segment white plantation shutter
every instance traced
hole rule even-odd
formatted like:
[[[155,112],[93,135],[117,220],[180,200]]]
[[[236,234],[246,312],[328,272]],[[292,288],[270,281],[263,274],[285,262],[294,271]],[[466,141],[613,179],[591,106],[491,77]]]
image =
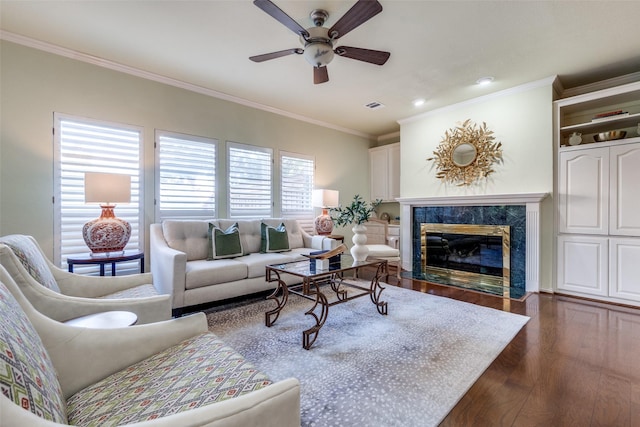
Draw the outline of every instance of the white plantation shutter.
[[[272,186],[273,154],[270,148],[260,147],[241,144],[231,142],[227,142],[228,166],[228,201],[230,218],[249,218],[272,217]]]
[[[64,268],[68,267],[65,259],[69,256],[87,254],[89,250],[82,237],[82,228],[85,223],[100,216],[101,208],[96,204],[84,204],[84,172],[96,172],[126,174],[131,176],[131,202],[127,204],[118,204],[114,211],[116,216],[129,222],[132,229],[132,235],[125,249],[142,249],[144,238],[142,224],[142,188],[140,179],[142,132],[140,128],[127,125],[106,123],[56,114],[54,118],[54,219],[54,263]],[[139,271],[138,261],[118,264],[118,272]],[[77,266],[73,272],[85,273],[98,272],[98,266]]]
[[[216,200],[216,164],[218,141],[216,140],[172,133],[162,131],[158,131],[156,141],[156,222],[169,218],[197,218],[204,219],[215,218],[217,213]]]
[[[292,217],[298,219],[313,218],[312,193],[314,186],[314,179],[315,163],[313,157],[293,153],[281,152],[280,157],[281,185],[281,212],[283,217]]]

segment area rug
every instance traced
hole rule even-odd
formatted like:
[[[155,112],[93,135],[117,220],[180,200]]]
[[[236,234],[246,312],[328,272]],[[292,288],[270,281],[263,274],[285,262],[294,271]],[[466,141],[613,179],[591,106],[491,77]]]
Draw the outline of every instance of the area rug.
[[[368,296],[357,298],[329,308],[328,318],[313,346],[308,350],[302,349],[302,331],[315,324],[313,319],[303,313],[313,305],[311,301],[292,294],[275,324],[269,328],[264,325],[264,312],[275,307],[275,301],[265,300],[214,309],[207,312],[209,328],[274,380],[297,377],[301,384],[301,417],[303,426],[437,426],[484,371],[526,323],[528,317],[392,286],[385,286],[381,299],[388,302],[388,316],[380,315]]]

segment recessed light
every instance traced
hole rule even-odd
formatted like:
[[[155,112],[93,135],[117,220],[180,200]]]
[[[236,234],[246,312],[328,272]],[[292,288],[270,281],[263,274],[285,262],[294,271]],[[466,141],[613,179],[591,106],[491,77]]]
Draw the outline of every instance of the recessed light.
[[[486,85],[494,81],[494,77],[490,76],[485,76],[487,77],[482,77],[477,80],[476,83],[480,85]]]
[[[425,99],[421,98],[417,99],[415,99],[412,103],[414,107],[419,107],[425,104]]]

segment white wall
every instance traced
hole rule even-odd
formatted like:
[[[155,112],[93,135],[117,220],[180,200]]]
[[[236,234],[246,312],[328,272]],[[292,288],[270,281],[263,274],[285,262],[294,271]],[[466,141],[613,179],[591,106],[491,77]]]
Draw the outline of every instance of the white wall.
[[[541,289],[550,291],[552,287],[553,249],[553,203],[552,199],[554,172],[553,161],[553,133],[552,108],[553,96],[552,79],[548,79],[424,114],[400,121],[401,127],[401,198],[486,194],[491,195],[521,193],[549,193],[542,206],[542,238],[541,242],[542,254],[541,264],[542,268]],[[495,174],[475,185],[461,187],[441,182],[436,176],[437,170],[432,161],[427,161],[440,143],[446,130],[450,129],[469,119],[479,124],[486,123],[488,128],[493,131],[497,141],[502,142],[504,163],[495,165]]]
[[[145,228],[154,221],[154,153],[153,148],[154,130],[159,129],[262,146],[272,147],[277,156],[277,149],[316,156],[316,187],[339,189],[341,202],[347,203],[356,192],[369,198],[368,149],[371,142],[367,139],[174,87],[8,42],[2,40],[0,48],[0,235],[21,233],[33,235],[51,258],[53,253],[53,116],[54,112],[140,126],[144,129],[144,210]],[[224,203],[219,211],[227,212]]]

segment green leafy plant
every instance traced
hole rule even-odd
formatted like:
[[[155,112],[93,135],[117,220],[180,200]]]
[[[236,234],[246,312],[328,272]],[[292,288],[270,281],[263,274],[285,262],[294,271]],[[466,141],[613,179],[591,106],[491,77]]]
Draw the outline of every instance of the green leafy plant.
[[[360,195],[356,194],[350,205],[343,207],[341,204],[339,207],[330,209],[330,216],[335,225],[341,227],[353,224],[361,224],[369,220],[376,207],[382,203],[382,200],[377,200],[370,203],[370,204],[363,200]]]

